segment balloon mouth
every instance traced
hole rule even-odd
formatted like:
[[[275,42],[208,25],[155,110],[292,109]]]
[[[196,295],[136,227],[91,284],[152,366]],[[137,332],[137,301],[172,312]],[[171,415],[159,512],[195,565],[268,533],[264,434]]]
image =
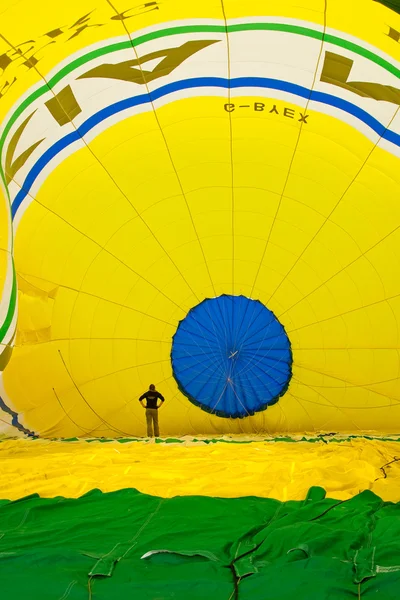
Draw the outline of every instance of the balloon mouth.
[[[259,301],[242,296],[223,295],[216,298],[206,299],[190,310],[186,316],[179,324],[173,339],[171,355],[173,374],[180,390],[191,402],[203,410],[223,418],[243,418],[264,410],[277,402],[286,393],[291,380],[293,359],[290,341],[283,326],[272,312]]]

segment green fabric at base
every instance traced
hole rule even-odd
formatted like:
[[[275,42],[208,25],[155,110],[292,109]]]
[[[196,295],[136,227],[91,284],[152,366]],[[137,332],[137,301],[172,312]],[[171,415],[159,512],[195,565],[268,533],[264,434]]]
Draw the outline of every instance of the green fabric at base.
[[[381,441],[400,442],[399,434],[393,434],[389,436],[359,434],[361,435],[345,435],[341,436],[337,433],[321,433],[315,437],[307,436],[287,437],[289,436],[247,439],[224,439],[223,437],[211,438],[154,438],[155,444],[184,444],[186,440],[193,443],[208,444],[215,444],[219,443],[232,444],[251,444],[258,441],[270,443],[282,442],[289,443],[301,443],[305,442],[314,444],[320,442],[327,443],[343,443],[355,440],[374,440]],[[48,439],[45,441],[58,442],[80,442],[84,441],[88,443],[122,443],[122,444],[135,442],[142,443],[152,442],[152,439],[147,437],[139,438],[75,438],[56,438]],[[0,433],[0,443],[18,439],[18,438],[3,437]],[[44,442],[42,438],[35,436],[30,441],[39,443]]]
[[[379,497],[367,491],[346,502],[328,499],[320,488],[312,488],[304,501],[283,502],[260,498],[221,499],[205,497],[180,497],[165,499],[145,495],[131,489],[105,494],[96,490],[78,499],[43,499],[33,496],[14,502],[0,501],[0,597],[9,600],[109,600],[131,598],[138,600],[307,600],[338,600],[355,599],[398,600],[400,585],[400,504],[384,503]]]

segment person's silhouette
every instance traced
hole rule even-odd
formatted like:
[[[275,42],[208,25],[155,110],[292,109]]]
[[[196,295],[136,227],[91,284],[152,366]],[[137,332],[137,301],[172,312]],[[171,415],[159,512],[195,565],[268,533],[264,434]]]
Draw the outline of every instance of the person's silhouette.
[[[159,437],[160,433],[159,431],[158,412],[158,408],[162,405],[165,400],[161,393],[156,390],[155,385],[151,384],[148,391],[145,392],[139,399],[140,403],[146,410],[147,432],[148,437],[153,437],[153,423],[154,425],[154,433],[155,437]],[[158,399],[162,400],[159,406],[158,404]],[[143,400],[146,400],[146,405],[144,404]]]

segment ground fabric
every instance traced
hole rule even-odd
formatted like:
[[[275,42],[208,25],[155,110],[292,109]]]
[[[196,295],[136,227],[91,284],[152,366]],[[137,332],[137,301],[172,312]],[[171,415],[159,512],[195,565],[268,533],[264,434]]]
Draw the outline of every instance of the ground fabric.
[[[299,441],[291,439],[250,440],[244,441],[240,435],[230,439],[173,439],[149,441],[117,440],[83,440],[69,441],[29,440],[8,440],[0,443],[0,498],[15,500],[34,493],[51,498],[58,496],[77,498],[96,488],[105,493],[133,487],[145,494],[162,497],[187,496],[207,496],[229,498],[252,496],[282,500],[304,500],[310,487],[324,487],[327,497],[346,500],[368,488],[385,501],[400,502],[400,441],[350,437],[342,439],[338,436]]]
[[[324,489],[310,488],[306,500],[285,502],[255,497],[224,499],[196,496],[164,498],[142,494],[132,488],[109,493],[94,490],[78,499],[53,498],[45,499],[36,495],[15,501],[0,501],[0,577],[2,598],[40,600],[104,600],[131,598],[137,600],[291,600],[295,597],[309,600],[369,598],[379,600],[398,600],[400,581],[400,504],[385,502],[372,492],[366,491],[346,501],[325,498]]]

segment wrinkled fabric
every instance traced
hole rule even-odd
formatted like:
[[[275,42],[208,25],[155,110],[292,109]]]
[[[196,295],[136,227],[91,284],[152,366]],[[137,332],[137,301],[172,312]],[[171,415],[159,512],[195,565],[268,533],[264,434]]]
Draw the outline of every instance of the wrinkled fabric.
[[[317,600],[348,600],[358,597],[384,600],[397,598],[400,581],[400,504],[386,503],[373,493],[366,491],[346,501],[325,498],[324,490],[313,488],[303,501],[280,501],[255,497],[227,499],[190,496],[167,499],[142,494],[132,488],[106,494],[95,490],[78,499],[29,497],[15,502],[3,501],[0,505],[0,580],[4,597],[37,600],[85,599],[108,600],[129,597],[139,600],[213,600],[289,600],[293,598]]]
[[[400,442],[360,438],[351,438],[336,442],[319,439],[313,442],[303,441],[244,441],[239,437],[225,440],[165,440],[170,442],[151,443],[144,441],[110,441],[105,443],[81,441],[66,442],[41,440],[15,440],[0,443],[0,498],[15,499],[34,493],[47,497],[57,496],[78,497],[95,488],[107,492],[133,487],[144,493],[165,497],[180,495],[202,495],[224,497],[254,496],[274,498],[282,501],[304,499],[310,486],[322,486],[329,497],[345,500],[368,488],[385,500],[400,501]]]

